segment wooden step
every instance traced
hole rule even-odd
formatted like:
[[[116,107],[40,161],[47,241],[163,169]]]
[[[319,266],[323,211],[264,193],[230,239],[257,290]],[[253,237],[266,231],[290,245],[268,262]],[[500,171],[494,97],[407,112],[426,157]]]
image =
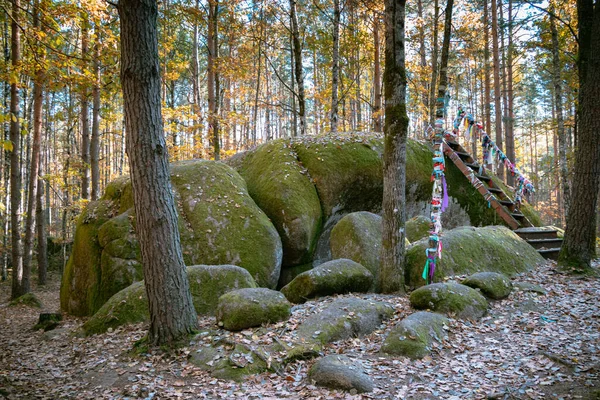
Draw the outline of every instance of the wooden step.
[[[479,171],[479,165],[475,163],[465,163],[465,165],[469,167],[475,171]]]
[[[468,153],[463,152],[455,151],[457,155],[458,154],[461,158],[462,159],[472,159],[471,155]]]
[[[504,193],[501,189],[493,187],[489,187],[488,190],[493,193],[500,193],[504,194]]]
[[[452,141],[446,140],[446,142],[453,150],[457,148],[461,147],[459,143]]]
[[[542,227],[528,227],[526,228],[521,228],[514,231],[517,235],[526,240],[545,239],[550,239],[557,238],[558,231],[554,229]]]
[[[509,207],[515,206],[515,203],[509,200],[498,200],[500,204],[503,204],[501,205],[511,208]]]
[[[560,252],[560,248],[554,248],[550,249],[542,249],[538,250],[538,254],[539,253],[546,259],[558,260],[558,257]]]
[[[482,181],[486,181],[487,182],[492,181],[492,178],[487,176],[476,174],[475,176]]]
[[[532,239],[526,240],[530,245],[536,249],[544,250],[551,249],[560,248],[562,244],[563,240],[562,238],[547,238],[545,239]]]

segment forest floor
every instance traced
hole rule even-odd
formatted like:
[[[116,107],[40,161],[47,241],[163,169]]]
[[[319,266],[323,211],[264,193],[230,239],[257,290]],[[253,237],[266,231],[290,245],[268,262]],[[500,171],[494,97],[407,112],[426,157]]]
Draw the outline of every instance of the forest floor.
[[[47,398],[116,399],[127,398],[166,399],[232,398],[271,399],[289,398],[300,399],[376,398],[427,399],[530,399],[547,398],[600,399],[600,280],[596,277],[578,277],[559,273],[552,261],[534,271],[517,277],[515,281],[528,282],[540,285],[548,292],[544,295],[514,290],[508,299],[491,303],[488,315],[479,321],[451,320],[448,339],[435,347],[432,354],[417,362],[402,358],[383,357],[378,351],[389,330],[401,319],[413,312],[406,297],[358,294],[359,298],[384,300],[395,307],[396,315],[368,337],[351,339],[326,346],[323,352],[327,354],[342,353],[361,362],[375,383],[375,392],[357,395],[315,387],[306,377],[308,368],[314,361],[297,361],[286,366],[281,374],[269,373],[249,377],[241,383],[215,379],[188,361],[196,343],[169,354],[158,351],[134,356],[130,350],[145,333],[143,325],[128,326],[108,333],[84,338],[75,334],[84,320],[66,316],[58,330],[46,332],[32,330],[41,310],[22,306],[8,306],[9,282],[0,283],[0,398]],[[268,344],[276,338],[286,342],[291,332],[309,315],[317,312],[334,299],[328,297],[294,307],[290,321],[259,329],[232,333],[220,330],[220,334],[240,343]],[[34,292],[42,302],[44,311],[58,311],[59,277],[53,276],[47,287],[35,287]],[[216,329],[214,318],[201,318],[201,326]]]

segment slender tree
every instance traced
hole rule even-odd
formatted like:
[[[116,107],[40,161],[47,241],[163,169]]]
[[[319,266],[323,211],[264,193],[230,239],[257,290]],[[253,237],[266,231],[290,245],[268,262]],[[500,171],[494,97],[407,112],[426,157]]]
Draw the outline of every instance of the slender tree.
[[[81,158],[82,162],[81,167],[81,199],[89,199],[90,171],[90,138],[89,115],[89,109],[88,86],[84,81],[81,86],[80,100],[81,108],[80,112],[81,126]],[[87,60],[89,56],[89,19],[87,11],[81,12],[81,57],[82,69],[84,72],[87,65]]]
[[[339,52],[340,30],[341,11],[340,6],[340,0],[334,0],[333,29],[333,37],[332,76],[332,92],[331,103],[330,126],[331,133],[337,133],[338,127],[339,97],[338,98],[339,75]]]
[[[451,30],[453,6],[454,0],[448,0],[446,5],[445,14],[444,37],[443,36],[442,50],[440,64],[439,82],[438,89],[438,95],[436,103],[436,119],[444,118],[444,113],[446,110],[445,100],[447,92],[448,76],[448,63],[450,47]]]
[[[409,122],[406,107],[406,90],[407,82],[405,62],[405,0],[385,0],[385,59],[384,82],[385,99],[384,154],[383,158],[384,166],[383,221],[382,254],[382,263],[378,285],[380,290],[385,293],[404,291],[404,274],[403,270],[405,251],[405,225],[406,147]]]
[[[592,259],[596,257],[596,218],[593,217],[597,211],[598,194],[600,183],[600,141],[597,136],[600,131],[600,120],[597,113],[600,108],[600,4],[591,0],[578,0],[577,5],[579,20],[579,60],[580,104],[580,119],[577,146],[575,152],[575,160],[571,206],[567,215],[567,223],[564,240],[559,257],[559,264],[571,268],[577,271],[584,271],[590,268]]]
[[[94,79],[94,83],[92,91],[92,122],[90,148],[91,187],[91,200],[97,200],[100,196],[100,167],[99,163],[100,143],[100,117],[101,95],[100,90],[101,82],[100,59],[100,50],[101,32],[97,23],[95,30],[95,36],[93,62]]]
[[[377,12],[375,12],[373,26],[374,50],[374,63],[373,86],[373,96],[374,100],[373,113],[373,130],[376,132],[382,132],[382,118],[381,114],[382,102],[381,79],[380,50],[380,40],[379,36],[380,24],[380,18]]]
[[[150,314],[149,342],[153,345],[173,342],[182,338],[193,331],[197,325],[197,316],[193,305],[181,250],[176,211],[169,175],[168,156],[164,134],[161,108],[160,77],[157,24],[158,8],[156,0],[121,0],[118,5],[121,29],[121,75],[127,143],[136,216],[136,226],[139,240]]]
[[[432,74],[430,83],[429,103],[429,124],[434,127],[436,115],[435,117],[436,98],[435,100],[438,75],[438,36],[439,14],[439,5],[438,0],[434,0],[433,40],[432,45],[432,57],[431,62]]]
[[[500,78],[500,55],[499,44],[498,21],[498,9],[496,0],[491,0],[492,29],[493,64],[494,84],[494,96],[495,118],[495,141],[497,146],[501,149],[503,148],[502,123],[502,108],[501,106],[502,92],[500,88],[501,83]],[[502,179],[504,179],[504,165],[501,165],[496,174]]]
[[[299,129],[299,135],[306,135],[306,105],[304,85],[304,76],[302,58],[302,49],[298,24],[297,9],[297,0],[290,0],[291,26],[292,41],[294,60],[294,73],[297,89],[298,107]]]

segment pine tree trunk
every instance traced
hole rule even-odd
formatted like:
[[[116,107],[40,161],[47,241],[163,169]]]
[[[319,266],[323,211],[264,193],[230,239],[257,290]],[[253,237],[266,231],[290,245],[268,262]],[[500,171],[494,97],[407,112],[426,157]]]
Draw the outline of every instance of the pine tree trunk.
[[[513,75],[513,53],[514,49],[513,42],[513,16],[512,12],[513,8],[513,0],[508,0],[508,37],[507,60],[507,99],[508,97],[506,144],[506,156],[514,163],[516,162],[514,128],[515,124],[514,109]],[[509,174],[507,181],[509,185],[514,186],[514,178]]]
[[[564,124],[564,114],[562,98],[563,96],[562,89],[561,66],[559,56],[559,48],[558,35],[555,18],[550,16],[551,37],[552,43],[551,49],[553,64],[553,81],[555,101],[554,100],[557,126],[560,180],[560,185],[562,189],[563,208],[561,211],[564,215],[568,215],[570,200],[570,187],[568,174],[567,153],[567,143]],[[553,7],[551,6],[549,11],[554,12]]]
[[[567,217],[567,225],[564,240],[559,258],[559,264],[579,270],[586,270],[590,268],[591,260],[596,257],[596,218],[590,217],[596,215],[597,204],[600,181],[600,141],[597,136],[600,131],[600,120],[597,113],[600,108],[600,4],[594,5],[592,0],[578,0],[578,15],[582,16],[588,14],[579,26],[579,70],[586,75],[580,75],[580,119],[578,137],[578,144],[575,151],[575,164],[573,178],[573,186],[571,203]]]
[[[81,199],[89,199],[90,169],[90,138],[89,115],[88,109],[89,107],[87,83],[83,83],[81,90],[81,157],[82,161],[81,172]],[[88,58],[89,48],[88,25],[89,21],[86,12],[83,12],[81,20],[82,25],[81,30],[82,39],[81,42],[81,55],[83,67],[81,68],[85,68],[86,59]]]
[[[332,98],[331,103],[330,126],[331,133],[333,134],[337,133],[338,127],[338,115],[339,101],[338,96],[339,74],[339,47],[340,25],[341,12],[340,7],[340,0],[334,0],[333,27],[333,45],[332,68]]]
[[[429,110],[427,80],[424,72],[426,69],[427,64],[426,59],[425,35],[423,17],[423,0],[417,0],[417,15],[421,22],[418,27],[419,49],[418,51],[420,59],[421,74],[421,98],[422,106],[420,114],[421,114],[421,134],[427,129],[427,111]]]
[[[197,325],[197,317],[193,305],[181,250],[176,211],[169,175],[168,157],[161,112],[160,77],[157,22],[158,10],[156,0],[120,0],[118,9],[121,21],[121,78],[123,91],[125,123],[127,134],[127,152],[129,159],[136,217],[136,229],[139,241],[150,315],[149,341],[151,345],[171,343],[190,334]]]
[[[406,108],[406,88],[407,82],[405,64],[405,0],[385,0],[385,66],[384,79],[385,101],[385,137],[383,161],[384,165],[383,221],[382,254],[382,264],[377,288],[383,293],[398,292],[404,292],[404,288],[405,222],[406,148],[408,125],[408,118]]]
[[[99,163],[100,141],[100,111],[101,103],[100,90],[101,82],[100,59],[100,30],[96,25],[96,39],[94,45],[94,54],[93,65],[95,81],[92,92],[92,124],[90,148],[91,180],[91,200],[97,200],[100,196],[100,174]]]
[[[380,28],[379,17],[375,12],[373,28],[374,46],[374,65],[373,84],[374,98],[373,115],[373,130],[376,132],[382,132],[382,117],[381,113],[382,103],[381,78],[380,51],[380,45],[379,32]]]
[[[207,39],[208,43],[207,78],[208,84],[208,101],[209,113],[208,117],[209,127],[209,131],[213,144],[214,160],[220,160],[220,147],[219,134],[218,111],[218,78],[216,61],[218,57],[218,0],[210,0],[208,4],[209,8],[208,23],[208,35]]]
[[[484,109],[485,119],[485,132],[491,135],[491,94],[490,59],[489,46],[490,48],[489,39],[489,6],[487,1],[483,1],[484,11],[483,21],[484,39],[484,69],[485,103]]]
[[[193,140],[193,158],[202,158],[202,132],[200,127],[202,120],[200,101],[200,82],[199,59],[198,49],[199,43],[199,29],[197,20],[194,18],[193,31],[192,65],[192,83],[194,107],[193,108],[195,117],[194,122],[195,126]],[[199,0],[195,1],[195,9],[199,11],[200,7]]]
[[[12,143],[12,150],[10,160],[11,171],[10,172],[10,202],[11,224],[11,243],[12,287],[11,298],[14,299],[30,291],[29,282],[29,277],[24,276],[22,253],[22,247],[20,227],[21,179],[21,164],[20,160],[21,148],[20,118],[19,95],[19,86],[18,77],[11,82],[10,111],[11,115],[10,128],[10,140]],[[14,71],[18,71],[21,63],[20,44],[20,0],[12,0],[11,43],[11,63]]]
[[[302,58],[302,50],[299,31],[297,13],[297,4],[296,0],[290,0],[291,23],[292,33],[292,40],[294,59],[294,73],[297,89],[298,107],[299,129],[299,135],[306,135],[306,105],[304,85],[304,76]]]
[[[445,107],[445,99],[447,91],[447,74],[448,64],[450,45],[451,29],[453,6],[454,0],[448,0],[445,11],[445,15],[444,34],[442,48],[439,79],[438,92],[438,96],[436,102],[436,119],[444,118],[446,112]]]
[[[38,181],[38,187],[36,199],[36,221],[37,245],[37,256],[38,278],[38,285],[44,285],[47,283],[47,275],[48,263],[47,248],[46,225],[46,210],[44,210],[44,181],[40,178]]]
[[[494,82],[495,115],[495,143],[502,151],[503,147],[502,124],[502,110],[501,103],[502,93],[500,87],[501,84],[500,79],[500,65],[499,40],[498,27],[497,4],[496,0],[491,0],[492,27],[493,60]],[[502,164],[497,172],[499,178],[504,179],[504,167]]]
[[[438,74],[438,44],[439,8],[438,0],[434,0],[434,13],[433,32],[432,55],[431,66],[432,64],[432,74],[430,83],[429,104],[429,124],[434,127],[436,116],[436,106],[437,102],[435,97],[436,93]]]

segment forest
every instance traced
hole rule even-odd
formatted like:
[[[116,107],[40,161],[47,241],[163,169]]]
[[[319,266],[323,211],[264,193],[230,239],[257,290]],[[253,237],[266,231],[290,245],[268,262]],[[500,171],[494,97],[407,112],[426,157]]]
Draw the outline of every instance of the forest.
[[[600,394],[600,341],[598,260],[600,168],[600,4],[593,0],[415,0],[80,0],[12,0],[1,2],[2,149],[0,159],[0,398],[31,398],[36,393],[49,398],[493,398],[597,398]]]

